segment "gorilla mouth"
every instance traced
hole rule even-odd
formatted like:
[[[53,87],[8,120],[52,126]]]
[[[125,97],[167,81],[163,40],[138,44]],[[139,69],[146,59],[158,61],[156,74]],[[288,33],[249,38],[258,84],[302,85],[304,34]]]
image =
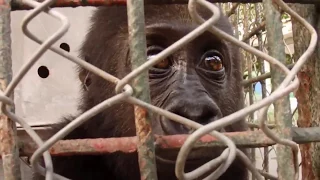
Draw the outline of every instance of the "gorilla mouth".
[[[195,148],[186,156],[188,156],[186,160],[185,165],[184,172],[189,172],[194,170],[203,165],[216,158],[221,154],[223,150],[220,148],[218,148],[214,150],[210,149],[199,149]],[[170,151],[162,152],[156,150],[156,163],[160,171],[166,171],[166,169],[161,169],[164,167],[171,169],[174,169],[177,162],[177,157],[179,150]],[[213,169],[211,170],[215,170],[216,167],[212,167]],[[211,172],[210,170],[209,173]],[[204,178],[199,178],[202,179]]]
[[[186,163],[191,165],[194,164],[199,164],[199,163],[203,164],[217,157],[222,153],[222,149],[218,149],[212,150],[212,148],[208,149],[201,148],[193,148],[191,152],[189,154]],[[162,129],[165,135],[189,134],[193,133],[195,130],[177,122],[163,118],[160,119],[160,124]],[[175,164],[176,162],[177,155],[179,150],[177,150],[171,153],[156,153],[156,157],[158,162],[164,163]],[[222,130],[217,130],[220,132],[224,132],[224,129],[220,129]],[[159,150],[159,152],[161,151],[163,150]]]

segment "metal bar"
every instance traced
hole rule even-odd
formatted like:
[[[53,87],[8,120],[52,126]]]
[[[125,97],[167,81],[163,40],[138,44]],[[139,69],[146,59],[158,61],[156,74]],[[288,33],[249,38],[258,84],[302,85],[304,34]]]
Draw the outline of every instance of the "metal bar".
[[[263,150],[264,154],[263,159],[263,169],[265,172],[269,172],[269,147],[264,147]],[[261,91],[262,99],[267,97],[266,80],[263,80],[259,83],[261,83]],[[262,31],[261,31],[257,34],[258,44],[258,49],[261,51],[263,51],[263,44],[262,35]],[[263,24],[261,16],[258,15],[260,10],[259,5],[256,5],[256,17],[257,23],[261,25],[262,22]],[[258,61],[260,66],[260,70],[261,74],[265,74],[265,70],[264,63],[261,58],[258,58]],[[264,118],[267,119],[267,114],[265,114]],[[266,178],[265,176],[265,180],[268,180],[267,176]]]
[[[269,54],[277,59],[284,64],[286,64],[285,47],[284,48],[282,28],[281,14],[277,5],[271,0],[263,0],[265,15]],[[291,139],[290,134],[286,134],[281,131],[285,128],[292,127],[291,113],[290,106],[289,96],[286,96],[274,102],[274,118],[277,120],[276,125],[276,131],[279,137],[282,138]],[[276,148],[277,154],[278,170],[277,168],[279,180],[295,179],[295,170],[293,162],[293,155],[291,147],[286,146],[278,144]],[[286,76],[274,66],[270,64],[271,70],[271,78],[272,88],[275,89],[279,86]]]
[[[138,139],[137,145],[138,149],[138,158],[140,170],[141,180],[157,180],[157,175],[155,159],[154,137],[152,132],[151,119],[151,112],[149,112],[145,109],[138,106],[134,106],[135,121],[136,127],[136,132]],[[144,0],[128,0],[127,3],[128,25],[128,33],[131,61],[132,68],[133,70],[139,67],[147,60],[146,51],[145,23],[144,12]],[[132,85],[134,92],[134,96],[141,100],[145,102],[150,103],[150,94],[148,77],[148,72],[143,72],[137,77],[133,81]]]
[[[0,111],[0,151],[3,164],[4,176],[4,180],[20,180],[21,178],[20,166],[18,145],[16,127],[15,123],[2,113]],[[10,24],[11,20],[10,17],[11,9],[10,4],[10,0],[0,0],[0,88],[3,92],[12,78],[12,71],[11,48],[11,34]]]
[[[111,138],[68,140],[59,140],[49,151],[54,156],[63,156],[81,154],[96,154],[120,152],[129,153],[137,152],[137,136],[133,137]],[[260,130],[254,131],[223,133],[235,143],[237,147],[244,147],[249,148],[256,147],[264,147],[276,144],[270,139]],[[315,127],[311,128],[289,128],[283,129],[283,133],[287,135],[292,135],[292,139],[297,143],[301,144],[313,142],[320,142],[320,127]],[[181,135],[161,136],[155,135],[154,137],[157,151],[158,150],[164,149],[179,150],[189,135]],[[19,134],[20,154],[22,156],[31,155],[37,148],[37,146],[26,133],[21,131]],[[195,148],[206,148],[227,147],[214,137],[207,134],[197,141]],[[51,136],[48,134],[48,130],[44,129],[40,131],[35,131],[39,134],[43,134],[42,139],[45,140]]]
[[[319,81],[320,63],[319,59],[320,55],[320,42],[318,38],[317,47],[313,54],[304,65],[300,72],[296,74],[299,79],[300,83],[299,89],[294,93],[298,103],[297,109],[298,113],[297,125],[300,127],[306,127],[319,126],[319,112],[318,110],[320,105],[319,98],[319,88],[320,86]],[[301,175],[302,179],[311,180],[320,179],[320,156],[320,149],[319,143],[309,143],[311,144],[300,145],[299,147],[301,155]],[[293,41],[297,46],[294,47],[294,59],[298,59],[308,48],[311,37],[309,33],[300,22],[293,18],[292,19],[292,31]],[[305,20],[312,25],[317,33],[319,38],[320,31],[319,16],[319,6],[293,5],[292,4],[291,8],[297,13]]]
[[[242,84],[245,88],[246,87],[253,83],[260,82],[261,82],[269,78],[271,78],[271,72],[267,72],[269,73],[265,73],[259,76],[254,77],[250,79],[244,80],[243,79]],[[291,70],[295,64],[289,64],[291,65],[287,65],[287,68]]]
[[[125,5],[127,1],[128,0],[58,0],[50,7],[69,7],[90,6],[106,6],[121,5]],[[145,4],[187,4],[189,0],[145,0]],[[222,3],[232,2],[243,3],[258,3],[263,1],[261,0],[208,0],[209,2]],[[23,6],[22,0],[13,0],[11,6],[12,4],[12,10],[24,10],[31,9],[31,8],[24,5]],[[320,0],[284,0],[284,2],[289,3],[312,4],[320,4]]]
[[[243,21],[244,25],[244,33],[247,34],[249,33],[249,10],[251,7],[251,5],[250,4],[246,4],[243,8],[244,8],[244,17]],[[247,63],[248,79],[251,79],[252,77],[252,61],[253,55],[248,52],[245,52],[245,56]],[[254,103],[253,96],[254,90],[253,88],[253,84],[252,84],[248,87],[249,99],[249,105],[251,105]],[[250,150],[251,162],[254,167],[256,166],[256,161],[255,157],[256,155],[255,150],[256,150],[255,148],[251,148]],[[248,122],[253,122],[254,118],[254,114],[253,112],[249,114],[249,118]],[[255,180],[256,179],[254,175],[255,174],[251,174],[251,180]],[[249,39],[246,40],[248,41],[244,41],[245,43],[249,44]],[[249,128],[253,131],[254,131],[254,128]]]
[[[242,39],[243,42],[246,42],[255,35],[256,35],[262,31],[266,30],[265,29],[265,21],[263,21],[263,22],[259,24],[260,25],[252,29],[249,33],[245,34],[243,38]]]
[[[265,21],[262,20],[262,17],[260,12],[263,11],[263,6],[260,4],[256,4],[255,7],[256,23],[258,27],[262,25],[262,23],[265,29]],[[264,171],[268,173],[269,171],[269,147],[264,147],[263,150],[263,162],[262,166]],[[263,45],[262,32],[263,30],[261,28],[260,30],[256,32],[256,34],[258,42],[258,49],[261,51],[263,51]],[[261,85],[261,98],[263,99],[267,97],[266,81],[265,80],[261,80],[263,81],[260,81]],[[259,58],[257,58],[258,62],[259,62],[260,72],[261,74],[265,74],[265,68],[263,59]],[[267,121],[268,123],[268,119],[267,114],[265,114],[264,117]],[[268,177],[265,177],[265,180],[268,180]]]

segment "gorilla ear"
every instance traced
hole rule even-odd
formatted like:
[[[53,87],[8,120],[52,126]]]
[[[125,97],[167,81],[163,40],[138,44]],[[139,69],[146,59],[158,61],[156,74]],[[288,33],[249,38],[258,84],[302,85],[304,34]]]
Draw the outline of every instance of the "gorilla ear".
[[[91,76],[89,71],[85,70],[81,70],[81,72],[79,74],[79,78],[81,82],[85,87],[89,87],[91,83]]]
[[[78,76],[84,88],[87,90],[91,83],[91,73],[85,69],[83,68],[81,68]],[[88,58],[86,57],[85,56],[85,61],[88,62]]]

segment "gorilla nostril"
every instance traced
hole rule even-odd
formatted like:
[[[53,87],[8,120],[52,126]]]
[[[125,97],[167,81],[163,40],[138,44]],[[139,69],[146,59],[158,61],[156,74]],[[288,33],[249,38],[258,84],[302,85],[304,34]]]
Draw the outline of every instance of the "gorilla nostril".
[[[180,134],[189,134],[190,132],[190,128],[189,128],[184,125],[171,120],[163,117],[162,118],[160,121],[160,123],[165,134],[169,135]]]
[[[170,111],[180,116],[187,118],[191,120],[199,123],[203,125],[207,124],[213,121],[217,118],[218,113],[214,113],[217,112],[211,108],[209,109],[206,107],[201,107],[203,108],[198,108],[188,109],[188,110],[183,112],[179,111]]]
[[[220,114],[214,112],[218,112],[211,108],[211,111],[206,111],[206,110],[205,106],[203,109],[197,108],[189,109],[186,111],[181,111],[185,109],[184,108],[178,109],[169,109],[169,111],[183,117],[187,118],[200,124],[205,125],[219,118]],[[163,130],[165,134],[169,135],[180,134],[189,134],[193,132],[195,130],[184,125],[171,120],[164,117],[162,117],[160,121]]]
[[[182,117],[184,117],[198,123],[202,125],[205,125],[214,121],[222,117],[221,111],[220,110],[218,106],[210,99],[201,99],[200,102],[202,103],[196,103],[190,99],[182,99],[184,100],[176,101],[174,102],[165,108],[166,110],[171,112]],[[178,134],[189,134],[195,131],[191,129],[184,125],[175,122],[168,119],[164,117],[162,117],[160,121],[161,123],[162,130],[163,130],[165,134],[169,135]]]
[[[210,113],[207,113],[203,115],[196,119],[194,120],[203,125],[210,123],[211,122],[212,122],[215,117],[215,116],[214,114],[209,112]]]

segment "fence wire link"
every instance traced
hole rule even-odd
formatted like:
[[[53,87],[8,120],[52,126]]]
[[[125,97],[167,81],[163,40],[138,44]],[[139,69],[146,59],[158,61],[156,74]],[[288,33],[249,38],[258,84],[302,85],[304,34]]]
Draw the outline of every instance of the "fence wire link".
[[[267,174],[259,172],[256,168],[252,166],[249,159],[242,151],[238,150],[236,146],[231,139],[216,130],[236,122],[254,111],[259,110],[260,127],[265,134],[276,143],[288,146],[292,149],[294,156],[295,179],[298,180],[299,176],[298,163],[298,145],[294,142],[290,140],[280,138],[269,129],[265,123],[266,119],[264,118],[269,106],[278,99],[297,89],[299,85],[299,81],[296,77],[297,73],[313,52],[315,50],[317,39],[317,35],[312,26],[291,9],[281,0],[273,0],[282,10],[286,12],[306,27],[311,35],[311,39],[308,49],[298,60],[291,70],[276,59],[231,36],[215,27],[214,25],[221,15],[218,7],[210,2],[203,0],[190,0],[188,3],[189,12],[193,20],[200,24],[199,26],[191,32],[176,42],[135,69],[122,79],[119,79],[75,56],[74,56],[63,50],[51,45],[57,42],[68,30],[70,25],[67,17],[48,7],[56,1],[54,0],[47,0],[41,3],[33,0],[21,0],[24,4],[33,8],[24,19],[22,23],[22,30],[25,35],[40,45],[38,49],[23,66],[11,81],[4,93],[0,93],[1,108],[5,115],[15,122],[20,124],[39,147],[33,154],[30,160],[33,170],[45,176],[46,180],[61,179],[65,180],[66,178],[54,173],[54,168],[52,164],[51,157],[48,151],[51,146],[60,140],[77,127],[95,115],[117,103],[125,101],[144,108],[148,110],[166,117],[174,121],[185,125],[196,130],[186,139],[178,154],[175,168],[175,172],[178,179],[194,179],[215,168],[217,169],[203,179],[218,179],[228,168],[236,157],[239,157],[258,180],[262,180],[264,176],[273,177]],[[202,125],[191,120],[152,105],[137,98],[133,97],[133,89],[128,83],[134,78],[145,72],[151,67],[206,31],[209,31],[219,37],[242,48],[263,60],[277,66],[287,75],[279,87],[269,96],[251,105],[232,114],[206,125]],[[75,63],[89,71],[115,84],[117,95],[105,100],[84,113],[51,137],[44,143],[38,134],[26,123],[24,119],[10,112],[9,106],[14,106],[14,102],[10,97],[17,85],[34,64],[48,49]],[[225,143],[227,147],[220,156],[212,160],[191,172],[185,173],[184,170],[185,162],[196,141],[205,134],[210,134]],[[27,24],[41,12],[45,12],[60,21],[62,25],[58,31],[44,41],[40,39],[28,29]],[[205,21],[197,12],[195,7],[197,3],[208,9],[212,12],[212,17]],[[41,167],[39,163],[39,158],[44,155],[45,168]],[[138,13],[131,13],[130,15],[134,16]],[[135,47],[138,48],[146,48],[144,47]],[[133,26],[129,24],[129,28]]]

